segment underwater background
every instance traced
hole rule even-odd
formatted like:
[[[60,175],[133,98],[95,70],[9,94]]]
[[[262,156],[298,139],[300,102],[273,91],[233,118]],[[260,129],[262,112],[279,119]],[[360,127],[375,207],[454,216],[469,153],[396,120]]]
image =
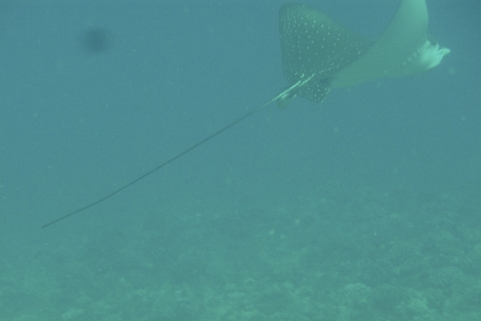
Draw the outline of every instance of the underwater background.
[[[413,77],[378,80],[354,87],[332,91],[321,105],[297,97],[285,110],[270,106],[112,198],[77,215],[42,230],[44,224],[96,200],[146,172],[272,98],[289,85],[283,76],[278,30],[278,9],[285,1],[124,0],[80,1],[0,1],[0,321],[128,321],[180,320],[323,321],[481,321],[481,66],[480,57],[481,4],[476,0],[428,0],[429,33],[452,52],[433,70]],[[373,39],[382,32],[396,10],[398,0],[301,1],[318,8],[350,28]]]

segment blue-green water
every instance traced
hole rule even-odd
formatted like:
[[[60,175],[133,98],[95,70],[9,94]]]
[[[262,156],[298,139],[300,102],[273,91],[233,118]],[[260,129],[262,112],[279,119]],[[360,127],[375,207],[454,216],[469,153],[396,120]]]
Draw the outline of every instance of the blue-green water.
[[[436,69],[416,77],[380,80],[352,88],[332,91],[321,106],[303,99],[295,99],[286,110],[269,107],[153,175],[94,208],[43,230],[39,227],[118,188],[278,94],[287,84],[282,73],[277,14],[284,1],[87,1],[1,2],[0,12],[0,321],[82,320],[195,320],[444,321],[481,319],[481,77],[479,33],[481,8],[477,1],[427,1],[430,14],[429,32],[452,51]],[[396,9],[398,1],[306,1],[367,36],[379,35]],[[101,38],[85,39],[93,29]]]

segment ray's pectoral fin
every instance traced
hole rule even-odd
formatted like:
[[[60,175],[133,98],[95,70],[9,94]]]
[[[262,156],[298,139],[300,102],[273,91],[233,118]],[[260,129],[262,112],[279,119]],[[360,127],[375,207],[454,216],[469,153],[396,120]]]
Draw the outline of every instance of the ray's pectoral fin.
[[[444,56],[449,53],[449,49],[440,47],[438,43],[429,39],[426,33],[428,25],[428,14],[425,0],[402,0],[396,12],[389,25],[368,51],[362,57],[339,72],[334,76],[333,87],[345,87],[355,85],[379,78],[405,76],[417,74],[431,69],[438,65]]]
[[[401,0],[399,7],[387,28],[376,41],[371,41],[336,23],[326,15],[305,5],[291,4],[283,6],[280,11],[280,29],[284,76],[294,85],[276,98],[278,105],[285,107],[290,99],[299,96],[321,103],[331,88],[354,86],[377,78],[413,75],[434,68],[450,50],[442,47],[427,36],[428,16],[425,0]],[[311,75],[307,81],[305,75]]]
[[[289,88],[287,93],[283,92],[277,101],[278,105],[285,108],[290,99],[296,96],[300,96],[319,103],[323,101],[330,90],[332,80],[336,73],[361,57],[371,46],[373,42],[338,24],[325,14],[305,5],[297,4],[288,4],[281,7],[279,18],[279,27],[281,43],[283,69],[284,75],[289,82],[294,84],[293,88]]]

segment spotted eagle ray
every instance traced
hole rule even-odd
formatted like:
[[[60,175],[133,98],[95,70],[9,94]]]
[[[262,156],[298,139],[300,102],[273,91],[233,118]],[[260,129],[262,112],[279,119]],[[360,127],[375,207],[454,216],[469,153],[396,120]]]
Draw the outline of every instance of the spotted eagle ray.
[[[285,108],[292,98],[300,96],[321,104],[331,88],[349,87],[379,78],[414,75],[434,68],[450,50],[439,46],[437,42],[427,36],[428,16],[425,0],[401,0],[395,15],[383,33],[375,40],[368,39],[338,24],[325,14],[311,7],[301,4],[286,4],[280,8],[279,25],[284,75],[291,85],[272,99],[245,114],[219,130],[126,184],[97,200],[89,204],[56,219],[42,226],[44,228],[90,208],[106,200],[150,175],[188,153],[272,103],[276,102],[280,108]]]

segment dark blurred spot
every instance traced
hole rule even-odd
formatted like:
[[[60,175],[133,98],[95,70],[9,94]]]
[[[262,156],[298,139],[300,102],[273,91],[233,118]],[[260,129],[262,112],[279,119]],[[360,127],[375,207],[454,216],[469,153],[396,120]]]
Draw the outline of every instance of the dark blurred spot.
[[[108,30],[100,28],[93,28],[95,29],[90,29],[83,33],[81,40],[82,47],[86,52],[91,53],[98,54],[107,52],[110,49],[112,40],[110,33]]]

